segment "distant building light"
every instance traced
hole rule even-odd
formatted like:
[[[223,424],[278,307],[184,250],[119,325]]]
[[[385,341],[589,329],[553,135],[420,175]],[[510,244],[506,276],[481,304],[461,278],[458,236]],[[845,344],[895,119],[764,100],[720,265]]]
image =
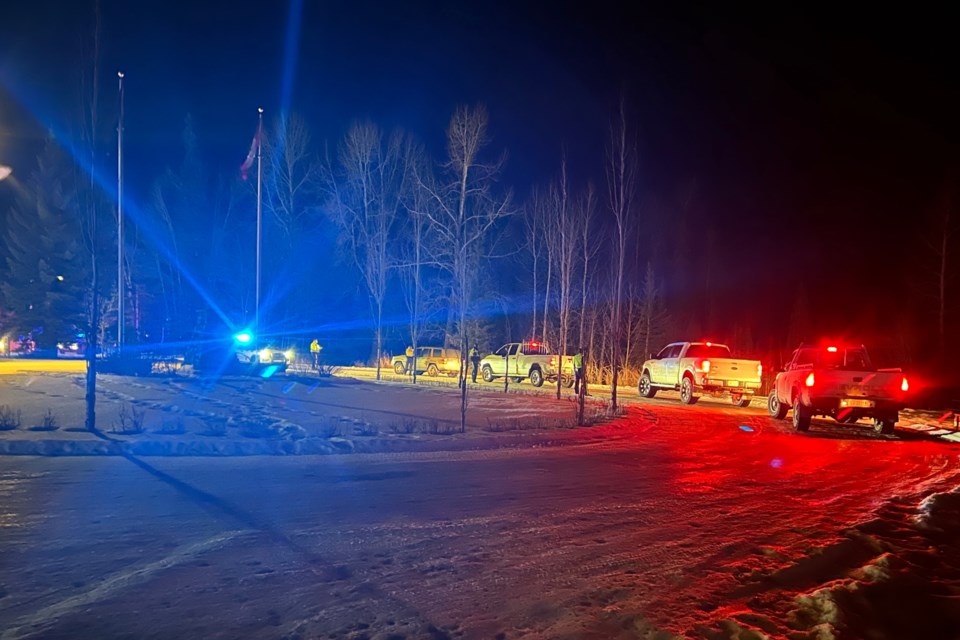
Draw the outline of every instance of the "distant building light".
[[[60,275],[57,275],[56,278],[59,281],[64,281],[64,276]]]

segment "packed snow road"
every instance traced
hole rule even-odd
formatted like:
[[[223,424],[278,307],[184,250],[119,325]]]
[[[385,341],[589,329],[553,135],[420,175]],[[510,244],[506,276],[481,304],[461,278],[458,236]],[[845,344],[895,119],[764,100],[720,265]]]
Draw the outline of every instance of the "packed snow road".
[[[875,435],[868,427],[835,427],[819,422],[810,434],[799,434],[759,412],[716,405],[681,407],[666,402],[633,407],[625,419],[598,428],[607,438],[567,438],[562,445],[441,452],[242,458],[3,457],[0,472],[0,637],[311,638],[857,638],[956,637],[960,626],[960,560],[955,542],[960,526],[956,495],[958,451],[953,445]]]

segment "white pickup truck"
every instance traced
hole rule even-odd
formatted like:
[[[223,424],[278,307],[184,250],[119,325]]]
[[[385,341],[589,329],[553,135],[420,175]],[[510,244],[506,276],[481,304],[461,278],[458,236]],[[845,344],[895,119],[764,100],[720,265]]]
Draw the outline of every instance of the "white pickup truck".
[[[646,398],[653,398],[658,390],[679,390],[682,403],[693,404],[697,402],[699,393],[717,396],[729,393],[737,406],[744,407],[748,406],[753,396],[761,387],[762,366],[759,361],[733,358],[729,348],[725,345],[709,342],[676,342],[668,345],[643,365],[639,386],[640,395]]]
[[[904,406],[909,385],[901,369],[877,369],[872,363],[864,345],[802,345],[795,351],[791,360],[778,375],[768,398],[768,411],[772,417],[783,419],[791,408],[793,424],[798,431],[808,431],[813,415],[827,415],[842,423],[851,423],[863,418],[873,418],[876,431],[885,434],[893,433],[900,411]]]
[[[536,387],[542,386],[545,380],[556,381],[558,375],[562,375],[562,382],[568,387],[573,386],[572,357],[552,355],[547,345],[531,341],[526,342],[505,344],[495,352],[483,358],[480,363],[480,371],[485,382],[491,382],[506,375],[518,382],[526,378]]]

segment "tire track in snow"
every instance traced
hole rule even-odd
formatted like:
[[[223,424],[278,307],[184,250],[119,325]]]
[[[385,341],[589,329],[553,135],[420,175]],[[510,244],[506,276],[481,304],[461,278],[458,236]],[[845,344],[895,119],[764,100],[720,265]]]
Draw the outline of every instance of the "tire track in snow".
[[[58,601],[35,611],[31,614],[20,619],[0,634],[0,640],[19,640],[41,635],[60,623],[60,619],[82,609],[105,599],[124,589],[149,581],[158,573],[194,560],[203,554],[226,547],[239,538],[253,536],[256,532],[249,530],[234,530],[225,532],[202,541],[181,547],[166,557],[136,568],[117,573],[101,581],[92,588],[82,593]]]

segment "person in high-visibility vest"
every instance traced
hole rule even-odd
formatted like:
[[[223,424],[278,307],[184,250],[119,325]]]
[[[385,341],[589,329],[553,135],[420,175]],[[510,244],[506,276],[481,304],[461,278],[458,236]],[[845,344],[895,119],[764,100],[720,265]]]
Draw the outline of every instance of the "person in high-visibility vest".
[[[414,364],[414,350],[412,345],[407,347],[405,352],[406,360],[406,374],[410,375],[413,374]]]
[[[319,357],[322,347],[316,338],[310,344],[310,351],[312,358],[312,368],[315,370],[319,370]]]
[[[574,388],[575,394],[579,394],[579,391],[581,383],[585,386],[584,371],[584,357],[581,349],[572,357],[572,365],[574,370],[575,378]]]

